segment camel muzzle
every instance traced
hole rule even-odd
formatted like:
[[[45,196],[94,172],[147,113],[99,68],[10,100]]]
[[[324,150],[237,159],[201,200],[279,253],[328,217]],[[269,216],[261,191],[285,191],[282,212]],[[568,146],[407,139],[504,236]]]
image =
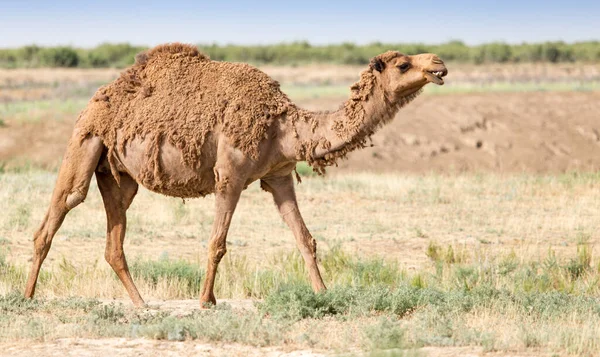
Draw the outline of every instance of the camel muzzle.
[[[427,80],[429,82],[434,83],[438,85],[443,85],[444,83],[443,77],[447,76],[448,71],[444,66],[442,69],[436,70],[430,70],[424,71],[424,76]]]

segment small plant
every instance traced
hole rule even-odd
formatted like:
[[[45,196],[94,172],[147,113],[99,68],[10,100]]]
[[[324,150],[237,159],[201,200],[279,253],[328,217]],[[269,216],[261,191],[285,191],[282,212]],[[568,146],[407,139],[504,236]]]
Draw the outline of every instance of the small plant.
[[[469,266],[458,266],[455,271],[455,276],[457,287],[462,287],[464,290],[469,291],[473,289],[476,286],[480,279],[480,276],[478,272],[475,267]]]
[[[577,279],[580,277],[590,269],[592,256],[591,251],[588,244],[581,244],[577,246],[577,253],[576,257],[571,259],[566,266],[566,269],[570,275],[573,279]]]
[[[35,311],[44,304],[40,300],[26,299],[20,291],[14,291],[6,295],[0,295],[0,315],[5,314],[11,313],[21,315],[26,313]]]
[[[100,306],[93,309],[91,313],[91,318],[95,323],[99,322],[116,323],[120,321],[125,318],[125,312],[122,304],[117,305],[113,303],[109,304]]]
[[[503,276],[509,275],[509,274],[513,272],[517,269],[519,264],[518,259],[514,251],[514,250],[506,256],[502,258],[498,265],[498,273]]]
[[[428,238],[428,235],[419,227],[414,227],[415,236],[418,238]]]
[[[442,247],[440,246],[436,243],[432,241],[431,241],[427,247],[426,256],[432,260],[432,261],[437,262],[441,260],[442,258]]]
[[[201,287],[201,283],[204,273],[200,267],[183,260],[170,260],[167,255],[156,261],[135,261],[131,266],[131,272],[134,277],[140,277],[150,282],[156,287],[160,279],[171,280],[177,279],[184,284],[187,290],[187,294],[195,295],[199,294]]]
[[[401,348],[405,347],[406,343],[405,330],[401,327],[400,323],[397,319],[382,317],[376,325],[368,326],[365,330],[365,334],[371,345],[370,347],[375,350],[384,350],[388,349]]]

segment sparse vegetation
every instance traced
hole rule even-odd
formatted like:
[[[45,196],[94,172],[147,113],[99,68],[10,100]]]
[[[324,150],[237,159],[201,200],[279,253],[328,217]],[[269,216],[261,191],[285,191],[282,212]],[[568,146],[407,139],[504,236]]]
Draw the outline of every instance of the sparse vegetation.
[[[366,349],[412,349],[427,345],[481,346],[488,350],[511,350],[534,347],[572,354],[591,353],[599,347],[600,300],[597,296],[598,269],[586,269],[579,275],[572,275],[572,261],[561,262],[551,250],[539,261],[529,261],[524,257],[517,258],[513,252],[495,257],[486,262],[477,258],[464,263],[444,262],[445,271],[441,274],[425,270],[410,274],[396,265],[371,259],[363,260],[348,255],[337,248],[324,253],[323,264],[330,267],[331,289],[321,294],[314,294],[303,274],[285,271],[290,266],[302,267],[299,255],[295,254],[278,259],[278,264],[270,265],[263,277],[276,277],[275,282],[270,279],[257,283],[269,286],[253,296],[265,299],[257,304],[257,310],[235,309],[223,302],[210,311],[187,311],[184,316],[174,317],[164,310],[136,311],[120,303],[103,303],[91,297],[64,297],[28,300],[23,298],[20,291],[6,292],[0,296],[0,340],[25,339],[46,339],[76,335],[90,337],[142,337],[177,341],[191,339],[206,341],[236,342],[257,346],[277,345],[291,338],[301,329],[304,337],[296,345],[316,348],[352,343]],[[150,283],[158,293],[155,276],[168,276],[172,280],[186,281],[197,266],[181,261],[170,265],[164,260],[156,262],[136,263],[136,279],[143,284]],[[315,334],[319,327],[338,321],[337,341],[322,341]],[[21,284],[15,281],[6,281],[13,275],[7,272],[19,271],[23,268],[3,261],[1,268],[2,285],[15,287]],[[83,279],[92,284],[88,271],[77,277],[59,269],[48,273],[47,280]],[[226,265],[230,283],[252,273],[246,267]],[[196,298],[196,292],[189,289],[182,298]],[[308,320],[315,331],[302,330]],[[240,297],[232,289],[229,297]],[[371,278],[349,279],[357,275]]]
[[[140,205],[132,208],[130,235],[143,243],[131,247],[130,268],[144,295],[156,299],[193,299],[187,309],[175,311],[151,304],[148,311],[133,310],[117,277],[102,260],[103,223],[100,199],[93,188],[84,208],[74,212],[59,235],[56,247],[65,257],[43,266],[37,300],[22,299],[29,247],[15,244],[0,245],[0,341],[31,340],[50,340],[61,337],[140,337],[173,341],[188,340],[234,342],[254,346],[277,346],[290,343],[298,348],[379,350],[388,348],[400,354],[424,346],[479,346],[487,351],[525,351],[530,348],[564,354],[593,354],[600,346],[600,286],[600,267],[594,249],[597,216],[590,210],[585,215],[573,207],[598,208],[588,203],[598,200],[597,173],[550,176],[520,175],[504,177],[485,175],[408,177],[363,175],[329,178],[308,178],[297,188],[338,197],[335,203],[303,201],[310,214],[325,215],[336,227],[314,229],[322,246],[320,260],[330,290],[322,294],[312,293],[302,261],[289,235],[282,246],[252,256],[253,241],[266,238],[275,243],[285,230],[264,194],[254,185],[247,192],[248,211],[261,212],[262,205],[273,215],[240,214],[231,236],[236,241],[235,227],[247,225],[243,240],[251,244],[232,246],[219,271],[216,293],[223,298],[256,299],[256,309],[235,307],[221,302],[211,311],[196,311],[198,291],[204,272],[204,254],[190,254],[192,247],[202,246],[210,226],[204,209],[211,206],[210,199],[187,201],[185,216],[197,217],[197,224],[174,224],[181,216],[159,213],[173,212],[182,202],[140,192]],[[385,259],[379,249],[361,256],[349,252],[356,246],[369,247],[370,234],[344,238],[345,234],[360,232],[356,215],[385,208],[385,201],[413,211],[410,225],[404,225],[394,216],[380,228],[383,240],[418,244],[418,250],[386,249]],[[48,194],[56,175],[40,171],[5,172],[0,175],[0,195],[6,200],[28,190],[20,204],[31,209],[27,216],[36,217],[43,213],[30,202]],[[10,242],[26,239],[32,229],[33,218],[19,221],[19,206],[10,205],[0,219],[0,234]],[[332,210],[356,199],[366,202],[358,212]],[[549,220],[538,219],[547,212],[555,210],[556,205],[572,207]],[[442,239],[442,231],[478,238],[455,241]],[[496,224],[480,226],[478,216],[493,212]],[[555,238],[530,246],[539,232],[552,232]],[[153,249],[155,245],[171,244],[176,239],[181,248],[166,251]],[[455,215],[452,221],[445,220],[437,212],[442,209]],[[166,225],[173,227],[167,238],[158,235]],[[448,196],[450,204],[439,204],[440,191]],[[418,268],[408,270],[402,262],[419,257],[410,264]],[[427,232],[427,237],[416,237],[415,226]],[[506,199],[508,193],[520,199]]]
[[[42,217],[57,173],[45,171],[30,156],[16,157],[0,163],[0,199],[8,203],[0,217],[0,342],[28,344],[65,337],[86,338],[123,337],[170,341],[196,340],[200,342],[240,343],[243,349],[283,346],[288,349],[326,349],[346,352],[388,350],[377,355],[419,355],[419,347],[459,347],[511,353],[527,352],[563,355],[594,355],[600,347],[600,287],[600,269],[597,248],[600,193],[597,172],[576,172],[561,174],[405,174],[383,175],[362,173],[313,179],[310,166],[297,166],[303,181],[297,188],[307,223],[319,244],[319,259],[329,291],[315,295],[308,286],[307,274],[290,232],[280,220],[270,198],[255,185],[250,186],[234,218],[226,256],[220,268],[215,290],[219,298],[234,299],[208,311],[197,311],[199,287],[203,276],[214,201],[209,197],[203,200],[176,200],[140,192],[128,218],[127,256],[135,282],[150,303],[148,310],[133,310],[121,284],[104,260],[105,219],[100,198],[94,186],[82,207],[70,214],[53,243],[54,248],[41,272],[37,300],[22,299],[31,250],[31,236]],[[16,128],[57,128],[53,123],[71,125],[99,79],[76,88],[48,81],[43,83],[7,84],[15,99],[28,90],[50,89],[35,100],[7,100],[0,108],[0,119],[8,130]],[[563,82],[551,80],[547,83],[460,84],[444,87],[449,92],[473,91],[586,90],[597,90],[597,82]],[[347,95],[347,86],[333,83],[320,86],[284,84],[285,90],[300,98]],[[165,305],[164,299],[183,305]]]

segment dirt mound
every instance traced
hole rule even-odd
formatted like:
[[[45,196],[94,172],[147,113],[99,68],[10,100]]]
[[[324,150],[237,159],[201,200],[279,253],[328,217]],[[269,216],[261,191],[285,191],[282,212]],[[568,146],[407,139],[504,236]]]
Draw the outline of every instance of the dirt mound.
[[[438,96],[421,96],[412,105],[402,109],[394,121],[373,136],[374,146],[352,154],[349,159],[341,164],[341,171],[356,170],[417,172],[440,171],[444,172],[465,171],[530,172],[561,172],[575,170],[600,170],[600,122],[597,117],[600,112],[600,92],[535,92],[530,93],[473,94]]]
[[[414,172],[490,171],[505,172],[562,172],[570,170],[600,170],[600,92],[528,92],[524,93],[503,93],[436,95],[423,94],[410,105],[402,109],[396,118],[373,136],[373,146],[351,153],[348,160],[340,161],[340,167],[329,170],[329,174],[367,170],[377,172],[385,171]],[[9,123],[0,129],[0,161],[24,162],[54,168],[62,156],[73,125],[73,117],[61,121],[43,120],[39,123],[20,126]],[[301,100],[298,105],[317,110],[336,109],[343,98]]]

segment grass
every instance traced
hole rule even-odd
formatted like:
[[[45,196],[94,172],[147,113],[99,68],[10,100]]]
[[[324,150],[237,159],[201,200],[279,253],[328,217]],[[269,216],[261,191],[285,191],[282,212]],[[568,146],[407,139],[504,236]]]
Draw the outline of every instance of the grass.
[[[255,296],[262,299],[255,310],[234,309],[225,302],[210,311],[190,311],[182,316],[174,316],[166,309],[135,310],[118,303],[103,303],[91,297],[68,297],[25,300],[17,290],[0,295],[0,340],[28,339],[41,340],[73,336],[93,338],[110,337],[143,337],[162,340],[195,340],[246,344],[256,346],[280,345],[288,341],[300,348],[337,348],[348,344],[366,350],[397,349],[413,349],[425,346],[479,346],[489,351],[516,351],[533,347],[570,354],[594,353],[599,347],[600,301],[596,284],[600,275],[598,267],[589,264],[592,257],[577,255],[574,262],[585,267],[580,274],[571,274],[572,260],[560,261],[551,253],[541,261],[529,261],[512,253],[487,262],[477,259],[457,264],[447,260],[431,262],[443,265],[444,270],[408,272],[395,263],[350,256],[337,248],[322,254],[322,264],[329,272],[330,290],[316,295],[307,283],[298,253],[286,256],[270,267],[269,274],[261,275],[260,285],[268,286]],[[134,276],[138,284],[154,283],[156,276],[195,283],[198,276],[189,273],[201,271],[199,267],[183,261],[170,262],[165,258],[157,262],[136,263]],[[3,284],[20,285],[9,279],[23,279],[22,268],[0,259]],[[49,272],[43,282],[88,278],[86,271],[74,276],[60,269]],[[241,267],[233,269],[228,265],[219,276],[242,280],[253,272]],[[337,341],[319,340],[318,330],[335,324]],[[196,290],[190,289],[184,297],[197,298]],[[510,270],[505,269],[508,260],[514,262]],[[300,330],[303,338],[293,340]],[[221,291],[221,296],[227,297],[227,291]]]
[[[571,173],[559,175],[505,175],[483,174],[406,176],[362,174],[332,177],[306,177],[297,188],[302,212],[319,245],[319,259],[329,291],[316,295],[310,289],[304,264],[296,249],[292,235],[276,214],[270,197],[253,184],[244,193],[230,230],[228,252],[219,268],[215,291],[218,299],[234,299],[230,306],[221,302],[214,310],[194,312],[204,273],[207,241],[211,229],[213,197],[183,202],[141,191],[128,212],[128,232],[125,249],[137,287],[151,303],[149,311],[132,310],[122,284],[103,260],[105,223],[102,203],[94,182],[84,205],[70,212],[57,236],[41,274],[35,301],[21,299],[31,254],[31,234],[43,216],[57,174],[38,170],[0,171],[0,199],[9,203],[0,218],[0,341],[49,341],[63,337],[145,337],[153,339],[235,342],[253,346],[282,346],[340,351],[375,350],[411,351],[426,346],[476,346],[487,351],[544,351],[561,354],[592,354],[599,348],[600,268],[596,244],[600,201],[599,173]],[[183,310],[165,304],[176,299],[193,299]],[[237,307],[236,301],[250,298],[257,304],[255,309]]]
[[[595,173],[573,173],[553,176],[525,175],[398,176],[359,174],[351,176],[306,179],[297,186],[300,207],[310,230],[323,248],[341,245],[351,252],[360,250],[366,256],[392,255],[405,265],[418,267],[429,260],[425,254],[430,241],[442,246],[454,245],[470,251],[509,251],[513,249],[520,255],[545,256],[550,246],[559,257],[576,254],[574,247],[583,239],[593,243],[597,238],[600,196],[596,183],[600,177]],[[138,242],[125,247],[130,260],[140,255],[157,261],[162,255],[204,264],[204,256],[213,218],[213,197],[183,201],[164,197],[141,189],[128,213],[127,243]],[[269,196],[254,183],[244,192],[234,218],[229,237],[231,257],[246,253],[253,262],[230,262],[235,265],[253,263],[259,251],[271,255],[279,251],[295,249],[293,236],[278,216]],[[0,174],[0,198],[5,202],[17,202],[7,206],[0,218],[0,235],[12,242],[26,242],[43,217],[57,174],[36,170],[26,170],[21,172],[8,171]],[[57,236],[50,257],[55,260],[62,255],[77,257],[75,263],[103,260],[103,247],[105,226],[103,205],[94,180],[85,203],[70,213]],[[30,245],[20,244],[14,247],[13,258],[19,260],[29,259]],[[402,254],[414,250],[419,253]],[[354,208],[358,201],[361,208]]]
[[[74,120],[77,114],[84,108],[88,101],[87,99],[64,99],[60,100],[56,99],[48,100],[23,101],[0,103],[0,118],[5,125],[12,124],[38,123],[42,121],[51,121]]]

